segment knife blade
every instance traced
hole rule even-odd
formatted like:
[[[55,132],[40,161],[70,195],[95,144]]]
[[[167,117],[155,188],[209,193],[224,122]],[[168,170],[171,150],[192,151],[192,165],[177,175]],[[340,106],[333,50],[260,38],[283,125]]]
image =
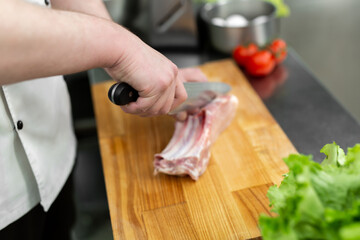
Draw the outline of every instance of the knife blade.
[[[188,97],[185,101],[176,108],[172,110],[169,114],[175,114],[182,111],[190,111],[204,106],[208,103],[212,101],[216,97],[228,93],[231,89],[230,85],[220,82],[185,82],[184,87],[187,93]],[[135,102],[139,96],[138,91],[133,88],[128,84],[124,82],[120,82],[111,86],[108,92],[108,96],[111,102],[117,105],[125,105],[131,102]]]
[[[172,110],[169,114],[175,114],[182,111],[190,111],[204,106],[210,102],[219,95],[223,95],[229,92],[231,89],[230,85],[220,82],[185,82],[184,87],[187,93],[188,97],[185,101],[176,108]]]

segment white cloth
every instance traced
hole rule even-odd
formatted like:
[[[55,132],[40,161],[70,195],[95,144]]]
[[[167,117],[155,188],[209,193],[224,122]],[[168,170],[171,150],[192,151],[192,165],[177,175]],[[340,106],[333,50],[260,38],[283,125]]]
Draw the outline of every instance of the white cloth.
[[[62,76],[56,76],[47,78],[26,81],[0,87],[0,230],[18,219],[39,203],[43,206],[44,210],[47,211],[63,187],[74,165],[76,150],[76,141],[72,125],[71,106],[66,84]],[[18,121],[22,122],[22,129],[18,129]],[[43,0],[37,3],[45,5]]]
[[[40,202],[46,212],[59,193],[67,179],[73,167],[76,151],[76,141],[73,131],[69,96],[65,82],[61,76],[27,81],[11,85],[3,86],[0,92],[0,196],[0,230],[22,216]],[[22,130],[17,129],[18,121],[23,122]]]

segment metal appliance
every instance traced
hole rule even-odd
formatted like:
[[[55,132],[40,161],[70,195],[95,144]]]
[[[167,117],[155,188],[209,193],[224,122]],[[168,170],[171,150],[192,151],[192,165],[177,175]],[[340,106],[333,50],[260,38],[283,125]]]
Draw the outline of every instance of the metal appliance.
[[[195,12],[194,9],[194,3],[190,0],[129,0],[129,3],[125,5],[124,13],[126,12],[125,26],[143,39],[146,43],[155,48],[180,47],[197,47],[198,43],[198,35]]]
[[[150,4],[148,40],[149,44],[154,47],[172,47],[176,46],[187,47],[193,47],[197,45],[197,31],[195,17],[191,0],[151,0]]]

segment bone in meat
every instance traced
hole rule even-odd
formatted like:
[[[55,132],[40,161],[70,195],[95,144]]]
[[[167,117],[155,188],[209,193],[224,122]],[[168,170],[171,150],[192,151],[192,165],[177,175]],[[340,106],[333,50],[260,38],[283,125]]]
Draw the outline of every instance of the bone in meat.
[[[232,120],[236,112],[238,101],[236,97],[232,95],[218,97],[203,108],[200,112],[195,115],[189,115],[185,122],[177,121],[175,124],[175,131],[169,143],[161,153],[155,154],[154,167],[155,167],[154,174],[160,172],[171,175],[189,175],[193,180],[197,180],[206,170],[210,157],[210,148],[222,131],[225,130]]]

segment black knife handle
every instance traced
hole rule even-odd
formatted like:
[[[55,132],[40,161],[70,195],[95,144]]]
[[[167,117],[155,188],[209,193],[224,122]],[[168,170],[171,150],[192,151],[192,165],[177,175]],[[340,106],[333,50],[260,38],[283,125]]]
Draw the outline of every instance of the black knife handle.
[[[135,102],[139,96],[138,91],[133,88],[128,84],[124,82],[120,82],[122,83],[117,83],[111,86],[108,92],[108,96],[111,102],[112,102],[117,105],[121,105],[119,106],[125,105],[131,102]]]

